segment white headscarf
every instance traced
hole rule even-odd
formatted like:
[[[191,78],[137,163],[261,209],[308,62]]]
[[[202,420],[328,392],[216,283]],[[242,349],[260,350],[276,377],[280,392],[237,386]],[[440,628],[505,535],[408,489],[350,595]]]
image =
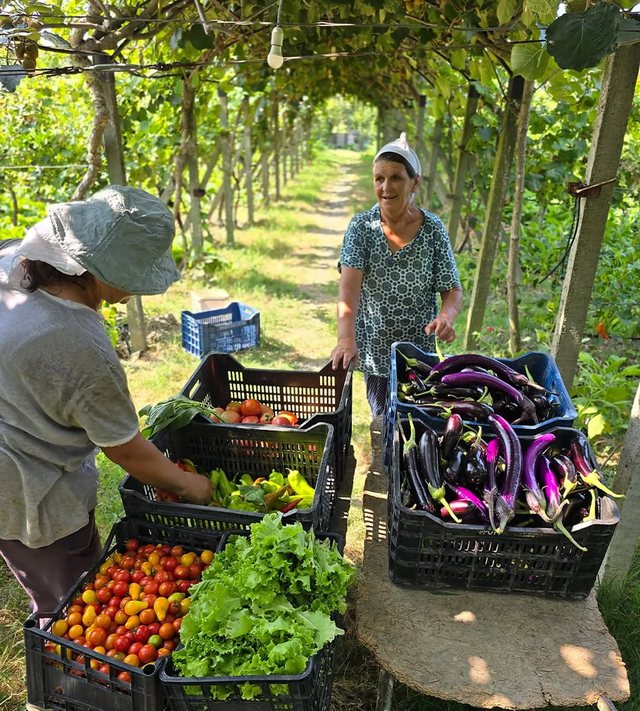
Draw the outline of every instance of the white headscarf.
[[[410,147],[407,142],[406,133],[402,132],[398,139],[383,146],[377,153],[374,158],[374,163],[384,153],[394,153],[404,158],[409,164],[417,175],[421,177],[421,165],[417,155]]]

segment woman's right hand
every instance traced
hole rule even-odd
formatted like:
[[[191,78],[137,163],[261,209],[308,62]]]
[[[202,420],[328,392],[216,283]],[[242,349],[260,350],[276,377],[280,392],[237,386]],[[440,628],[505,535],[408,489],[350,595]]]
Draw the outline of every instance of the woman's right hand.
[[[336,371],[341,365],[343,369],[346,369],[352,361],[357,365],[359,355],[357,346],[354,338],[346,338],[342,339],[339,339],[336,346],[331,353],[332,367]]]
[[[200,474],[193,474],[188,480],[185,476],[185,472],[181,471],[181,476],[185,479],[184,486],[181,497],[192,503],[197,504],[207,505],[211,502],[213,495],[213,488],[211,480],[207,476]]]

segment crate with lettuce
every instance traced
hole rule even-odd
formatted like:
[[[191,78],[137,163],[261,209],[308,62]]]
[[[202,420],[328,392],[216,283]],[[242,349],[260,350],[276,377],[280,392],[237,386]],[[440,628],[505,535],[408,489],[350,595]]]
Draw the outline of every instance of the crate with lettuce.
[[[203,576],[202,581],[191,589],[191,607],[181,626],[181,646],[168,660],[159,675],[168,695],[181,709],[196,709],[216,707],[227,709],[235,703],[243,708],[252,700],[259,708],[275,708],[296,711],[327,711],[330,702],[335,638],[344,633],[335,621],[346,609],[346,595],[355,575],[355,568],[341,555],[336,536],[307,532],[299,523],[283,525],[281,514],[271,513],[245,533],[229,534],[226,543]]]

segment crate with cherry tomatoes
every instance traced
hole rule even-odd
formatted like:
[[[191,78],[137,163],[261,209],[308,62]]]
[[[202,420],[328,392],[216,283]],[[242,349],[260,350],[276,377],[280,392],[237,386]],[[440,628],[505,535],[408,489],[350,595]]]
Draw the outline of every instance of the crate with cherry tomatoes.
[[[328,423],[334,427],[334,462],[335,476],[338,484],[342,481],[347,466],[352,432],[352,393],[353,367],[333,369],[331,361],[318,371],[283,370],[246,368],[229,354],[211,352],[204,357],[181,391],[181,395],[221,410],[235,409],[239,411],[240,418],[228,412],[222,416],[225,421],[250,423],[254,420],[245,421],[245,417],[256,417],[260,424],[287,426],[292,425],[303,429],[318,423]],[[257,410],[256,401],[261,408]]]
[[[101,558],[92,569],[79,580],[50,618],[39,615],[30,615],[24,627],[28,703],[44,708],[77,711],[161,711],[168,706],[158,679],[158,662],[173,651],[179,641],[180,626],[190,604],[189,590],[212,560],[220,543],[221,534],[126,518],[115,524],[104,547]]]

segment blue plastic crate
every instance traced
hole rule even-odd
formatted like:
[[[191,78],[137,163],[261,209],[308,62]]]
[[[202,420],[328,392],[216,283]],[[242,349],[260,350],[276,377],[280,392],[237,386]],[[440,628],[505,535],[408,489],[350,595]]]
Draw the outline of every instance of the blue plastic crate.
[[[234,300],[225,308],[193,313],[189,311],[182,311],[181,315],[182,327],[182,345],[188,352],[200,357],[212,351],[224,353],[230,353],[259,346],[260,340],[260,311]]]
[[[531,435],[546,431],[556,427],[571,427],[577,417],[577,413],[555,362],[548,353],[532,351],[512,359],[502,358],[495,358],[521,373],[528,372],[537,383],[555,394],[555,404],[552,417],[536,424],[514,424],[514,430],[519,435]],[[387,409],[383,423],[385,448],[384,461],[388,464],[392,447],[394,425],[398,417],[406,417],[408,413],[421,414],[423,420],[429,424],[437,431],[442,432],[446,424],[446,419],[432,416],[421,411],[418,406],[398,401],[398,382],[402,381],[407,369],[404,359],[397,354],[398,348],[405,356],[418,358],[430,366],[436,364],[439,359],[437,354],[424,352],[414,344],[406,342],[397,342],[392,345],[389,378],[389,389],[387,395]],[[464,420],[475,427],[488,423],[470,420]]]

